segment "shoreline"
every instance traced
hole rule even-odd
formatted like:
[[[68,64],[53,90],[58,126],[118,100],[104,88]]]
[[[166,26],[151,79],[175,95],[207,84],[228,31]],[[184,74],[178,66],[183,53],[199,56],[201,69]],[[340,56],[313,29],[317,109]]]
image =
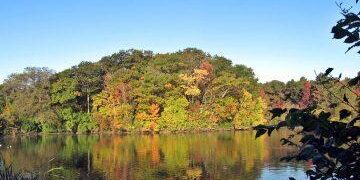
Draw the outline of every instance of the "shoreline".
[[[231,132],[244,131],[248,131],[253,130],[253,126],[248,128],[238,129],[231,128],[225,129],[226,128],[212,129],[208,129],[188,130],[168,131],[160,131],[156,132],[152,131],[125,131],[119,132],[105,131],[99,132],[81,133],[61,132],[50,133],[36,132],[27,133],[9,134],[2,135],[1,138],[5,138],[24,137],[34,137],[38,136],[55,135],[71,135],[75,136],[80,135],[119,135],[123,136],[128,135],[166,135],[187,134],[207,133],[218,132]]]

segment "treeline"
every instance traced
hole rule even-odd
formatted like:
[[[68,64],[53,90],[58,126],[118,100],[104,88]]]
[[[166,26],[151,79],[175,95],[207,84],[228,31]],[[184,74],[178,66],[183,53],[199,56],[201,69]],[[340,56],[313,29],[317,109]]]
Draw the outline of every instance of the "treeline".
[[[154,54],[150,51],[131,50],[123,51],[104,57],[98,62],[83,62],[76,66],[57,73],[47,68],[26,68],[23,72],[10,75],[0,86],[0,107],[1,129],[2,133],[55,132],[70,132],[77,133],[110,131],[114,132],[127,131],[172,131],[220,129],[244,129],[265,123],[269,120],[268,109],[277,108],[303,108],[316,104],[325,109],[332,109],[336,111],[342,107],[337,107],[338,96],[344,98],[338,94],[333,94],[331,88],[335,92],[358,91],[358,89],[343,89],[340,83],[347,80],[341,80],[336,84],[329,84],[319,83],[325,80],[309,81],[302,77],[298,82],[293,80],[286,83],[278,81],[273,81],[263,84],[259,83],[252,69],[243,65],[233,65],[231,61],[223,57],[210,55],[198,49],[189,48],[179,52],[163,54]],[[348,101],[355,101],[355,97],[350,96]]]
[[[260,93],[266,103],[270,105],[267,109],[287,109],[289,110],[293,108],[298,109],[303,109],[308,108],[312,109],[316,115],[323,111],[332,113],[330,119],[333,120],[339,119],[341,115],[341,110],[345,109],[349,109],[349,113],[353,115],[356,114],[355,109],[360,108],[359,100],[360,92],[359,84],[352,87],[347,86],[352,79],[346,78],[342,79],[341,74],[336,77],[322,73],[318,73],[315,80],[310,81],[303,77],[298,81],[291,80],[286,83],[274,80],[266,83],[261,86]],[[353,116],[349,116],[343,120],[348,121]],[[348,108],[349,104],[351,106],[357,106],[350,109]],[[284,119],[284,117],[281,117],[277,120]],[[344,100],[347,104],[342,103]]]

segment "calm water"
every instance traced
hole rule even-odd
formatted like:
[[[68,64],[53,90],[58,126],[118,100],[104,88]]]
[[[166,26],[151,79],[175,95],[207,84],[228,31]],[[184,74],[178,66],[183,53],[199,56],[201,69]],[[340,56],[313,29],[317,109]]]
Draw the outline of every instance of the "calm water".
[[[200,133],[163,135],[129,135],[125,136],[95,135],[88,136],[84,135],[75,136],[67,135],[50,135],[35,137],[7,138],[2,144],[1,153],[6,162],[12,162],[14,169],[33,170],[45,172],[53,167],[60,167],[60,170],[51,171],[53,179],[196,179],[286,179],[290,176],[305,180],[304,170],[310,165],[299,163],[288,163],[280,162],[279,158],[293,151],[280,145],[280,138],[286,136],[286,132],[277,133],[270,137],[262,137],[256,140],[254,138],[256,132],[246,131],[242,132]]]

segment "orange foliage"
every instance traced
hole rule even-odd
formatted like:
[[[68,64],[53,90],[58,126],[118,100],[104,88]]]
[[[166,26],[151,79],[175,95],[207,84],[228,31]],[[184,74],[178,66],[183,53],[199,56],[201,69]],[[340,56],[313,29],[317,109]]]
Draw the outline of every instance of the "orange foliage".
[[[277,101],[273,104],[274,109],[275,108],[284,108],[285,104],[283,101],[279,100]]]
[[[154,166],[155,165],[160,163],[160,155],[159,151],[160,153],[159,144],[159,138],[157,135],[156,137],[152,137],[150,142],[151,144],[151,162]]]
[[[264,88],[260,88],[260,92],[259,93],[261,98],[263,99],[267,99],[267,96],[265,91]]]
[[[152,119],[152,120],[156,120],[159,116],[159,114],[160,108],[158,104],[154,103],[152,103],[150,107],[150,115]]]
[[[123,126],[122,125],[119,121],[113,120],[115,121],[112,121],[114,129],[119,129]]]
[[[128,85],[124,83],[121,83],[119,84],[115,87],[114,96],[118,103],[121,102],[119,101],[126,102],[130,100],[129,92],[128,94],[130,88],[129,87]]]
[[[151,122],[150,127],[150,129],[154,130],[156,128],[157,124],[155,122]]]
[[[211,75],[213,71],[213,65],[211,65],[208,61],[204,60],[200,63],[200,64],[199,68],[203,70],[206,70],[207,71],[209,75]]]
[[[149,111],[149,113],[143,112],[139,112],[136,114],[136,118],[140,120],[147,121],[153,121],[153,122],[157,120],[159,116],[159,114],[160,108],[158,104],[154,103],[153,102],[150,106]]]
[[[145,121],[148,120],[148,114],[144,112],[140,112],[136,114],[136,119]]]
[[[165,83],[165,88],[167,89],[171,89],[172,88],[172,84],[171,83],[167,83],[166,85]]]

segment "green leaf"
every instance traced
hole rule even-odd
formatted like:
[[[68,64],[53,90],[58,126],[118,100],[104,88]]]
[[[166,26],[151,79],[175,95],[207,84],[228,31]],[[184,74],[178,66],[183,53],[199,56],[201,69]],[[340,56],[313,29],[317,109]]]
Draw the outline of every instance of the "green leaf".
[[[295,108],[291,108],[289,111],[290,114],[293,113],[297,112],[299,109]]]
[[[282,121],[278,123],[276,127],[277,130],[282,127],[283,127],[287,126],[287,122],[286,121]]]
[[[340,114],[340,120],[344,119],[351,115],[351,112],[345,109],[342,109],[339,114]]]
[[[329,68],[325,71],[324,76],[328,76],[333,70],[333,68]]]
[[[331,103],[329,106],[329,108],[333,109],[337,107],[338,105],[338,103]]]
[[[340,73],[338,77],[338,80],[340,80],[342,76],[342,73]]]
[[[279,108],[275,108],[271,110],[268,112],[272,113],[272,118],[270,119],[274,119],[275,117],[279,117],[288,110],[286,108],[284,109]]]
[[[360,116],[359,116],[355,118],[350,121],[347,125],[347,127],[355,126],[354,125],[358,120],[360,120]]]
[[[359,33],[355,31],[356,32],[351,33],[345,40],[344,42],[347,43],[353,43],[359,40]]]
[[[288,139],[284,138],[283,137],[280,141],[282,142],[282,145],[296,146],[298,145]]]
[[[319,115],[319,119],[324,120],[328,120],[330,118],[331,114],[330,112],[326,112],[322,111]]]
[[[312,170],[307,170],[306,173],[307,176],[311,176],[316,175],[316,172]]]
[[[301,150],[299,154],[300,159],[303,160],[307,160],[311,158],[316,150],[315,151],[315,147],[312,145],[304,145],[306,146],[302,149]]]
[[[346,98],[346,94],[344,94],[343,97],[343,101],[347,103],[349,103],[349,101],[347,97]]]
[[[348,35],[350,34],[350,32],[337,25],[338,26],[334,26],[331,31],[332,34],[333,32],[333,38],[335,39],[339,39],[343,38]]]
[[[358,76],[350,80],[348,83],[349,86],[353,86],[357,85],[360,80],[360,75],[358,75]]]
[[[273,125],[272,127],[268,127],[268,136],[271,136],[271,134],[273,131],[274,129],[275,131],[275,127]]]
[[[305,143],[310,140],[314,138],[314,135],[308,134],[310,135],[306,135],[302,137],[300,141],[301,143]]]
[[[267,130],[265,129],[258,129],[256,133],[255,139],[256,138],[257,138],[261,136],[266,133]]]

